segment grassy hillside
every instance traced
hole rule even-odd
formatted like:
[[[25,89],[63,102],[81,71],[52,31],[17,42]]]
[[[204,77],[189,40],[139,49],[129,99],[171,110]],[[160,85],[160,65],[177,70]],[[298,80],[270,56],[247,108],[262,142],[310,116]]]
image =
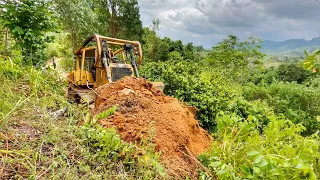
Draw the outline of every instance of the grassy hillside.
[[[68,103],[65,93],[66,84],[54,70],[42,68],[40,70],[30,66],[24,66],[18,61],[14,61],[13,67],[6,59],[0,59],[0,79],[1,83],[0,94],[0,158],[0,179],[21,179],[25,178],[34,179],[129,179],[144,178],[151,179],[163,176],[161,165],[157,161],[159,156],[153,153],[153,146],[146,144],[139,147],[123,142],[113,129],[103,129],[98,126],[92,125],[79,126],[78,124],[86,124],[90,118],[89,112],[86,108],[82,108]]]

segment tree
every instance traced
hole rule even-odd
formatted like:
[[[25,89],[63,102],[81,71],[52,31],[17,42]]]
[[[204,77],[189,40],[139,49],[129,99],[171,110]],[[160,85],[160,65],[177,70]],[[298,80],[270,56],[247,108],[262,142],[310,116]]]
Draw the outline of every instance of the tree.
[[[7,1],[1,5],[2,13],[0,16],[2,20],[3,25],[8,28],[18,44],[22,50],[23,59],[25,63],[30,64],[36,65],[40,62],[44,61],[44,53],[43,51],[46,46],[46,42],[50,41],[50,39],[47,35],[47,33],[56,30],[56,23],[54,15],[53,17],[53,12],[50,8],[51,2],[44,0],[22,0],[18,1]]]
[[[290,82],[295,81],[301,84],[303,82],[310,76],[310,72],[305,70],[300,66],[299,66],[296,64],[281,64],[277,69],[277,74],[281,81],[286,81]]]
[[[69,35],[69,39],[72,43],[72,49],[74,50],[80,46],[85,39],[93,33],[97,33],[103,35],[109,35],[108,33],[110,14],[108,8],[108,1],[106,0],[84,1],[86,0],[54,0],[54,8],[61,23],[63,28]]]
[[[207,50],[205,49],[204,49],[203,45],[199,45],[201,46],[195,46],[195,50],[198,52],[202,52]]]
[[[127,39],[140,41],[142,38],[143,29],[142,27],[142,23],[140,19],[139,7],[138,2],[137,0],[123,0],[118,4],[120,5],[118,14],[117,15],[119,19],[119,30],[118,28],[119,33],[119,37],[122,37]],[[114,37],[117,37],[117,34],[115,34]]]
[[[143,31],[142,27],[142,23],[140,19],[139,9],[138,2],[137,0],[109,0],[109,6],[111,17],[109,20],[109,24],[110,28],[111,36],[114,37],[124,38],[134,40],[141,40],[141,38]]]
[[[5,51],[5,47],[6,41],[4,35],[6,30],[3,26],[1,22],[0,24],[0,40],[1,38],[0,45],[0,55]],[[5,39],[4,40],[4,41],[1,40]]]
[[[159,25],[160,21],[158,19],[154,19],[153,22],[152,26],[150,27],[143,28],[142,43],[143,50],[145,59],[145,61],[156,61],[156,54],[158,53],[159,45],[161,41],[159,37],[158,38],[157,33],[159,29]]]
[[[238,37],[229,35],[228,39],[224,39],[221,43],[220,41],[217,46],[214,46],[207,56],[207,61],[209,61],[209,64],[213,66],[223,67],[224,68],[230,70],[230,72],[240,72],[248,67],[249,62],[252,61],[252,62],[258,59],[263,59],[261,58],[265,55],[258,51],[261,48],[259,44],[260,40],[254,37],[249,37],[249,39],[245,41],[241,42]]]
[[[160,38],[157,34],[157,33],[159,29],[159,25],[160,21],[158,20],[153,20],[153,24],[151,27],[143,29],[142,43],[144,54],[145,60],[148,61],[166,61],[170,59],[171,60],[175,59],[180,60],[184,59],[189,60],[195,60],[195,50],[193,44],[194,43],[189,43],[184,46],[181,40],[174,41],[169,38],[169,37]]]
[[[178,40],[174,42],[173,45],[173,50],[170,52],[175,51],[179,52],[182,57],[184,54],[184,48],[183,44],[181,40]]]
[[[116,37],[116,36],[118,33],[119,21],[118,23],[117,10],[118,12],[117,8],[119,7],[119,1],[117,0],[109,0],[110,7],[111,11],[111,19],[109,21],[110,30],[111,34],[112,37]]]
[[[100,34],[101,35],[140,41],[143,33],[142,24],[140,19],[138,1],[136,0],[90,0],[92,1],[84,0],[54,0],[55,4],[54,8],[57,12],[60,21],[63,25],[64,30],[70,33],[70,39],[73,45],[73,49],[78,48],[87,37],[94,33]]]
[[[189,43],[185,46],[184,51],[184,59],[187,60],[194,60],[195,58],[194,47],[192,42],[190,43]]]
[[[171,39],[167,37],[163,38],[165,39],[161,39],[161,40],[158,51],[155,58],[156,58],[157,61],[165,61],[169,59],[168,55],[170,52],[170,46],[172,43]]]

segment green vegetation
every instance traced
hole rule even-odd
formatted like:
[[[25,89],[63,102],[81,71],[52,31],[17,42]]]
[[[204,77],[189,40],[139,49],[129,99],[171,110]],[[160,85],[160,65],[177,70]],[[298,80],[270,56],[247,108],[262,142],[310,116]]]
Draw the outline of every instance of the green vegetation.
[[[156,19],[157,20],[153,20],[153,24],[151,27],[147,27],[143,28],[142,40],[142,44],[144,53],[144,62],[158,62],[170,60],[186,60],[197,61],[201,59],[201,53],[207,51],[201,46],[194,46],[193,43],[188,43],[184,45],[181,40],[173,41],[168,37],[160,38],[157,34],[159,27],[160,21]]]
[[[215,128],[216,123],[215,120],[216,114],[223,110],[227,110],[230,102],[236,97],[240,95],[236,90],[234,85],[233,87],[229,86],[229,80],[218,73],[205,68],[197,63],[185,61],[166,61],[168,62],[154,63],[149,63],[140,68],[141,75],[152,81],[163,81],[165,84],[164,94],[172,95],[181,101],[186,102],[191,105],[196,106],[199,110],[198,117],[201,123],[205,128],[210,129]]]
[[[258,99],[267,101],[270,107],[273,107],[275,113],[282,114],[293,122],[296,123],[300,123],[308,129],[303,133],[310,134],[317,131],[320,127],[320,123],[315,118],[320,115],[320,95],[319,88],[308,87],[294,83],[279,83],[274,83],[264,87],[260,86],[249,85],[244,87],[244,97],[249,100],[253,100]]]
[[[306,50],[305,52],[306,58],[304,62],[304,68],[308,70],[312,70],[311,69],[316,72],[319,72],[320,66],[320,51],[319,49],[315,51],[309,55]]]
[[[4,4],[0,6],[0,8],[6,9],[6,11],[3,11],[0,16],[4,27],[8,28],[13,36],[16,40],[16,44],[20,46],[23,59],[24,63],[35,65],[44,61],[45,59],[45,55],[43,52],[46,46],[46,42],[49,42],[52,38],[45,33],[54,31],[56,27],[56,23],[55,19],[53,15],[53,11],[49,9],[50,4],[46,1],[42,0],[26,0],[21,2],[15,1],[8,1]]]
[[[2,83],[0,93],[1,100],[0,103],[0,133],[1,179],[12,178],[25,178],[36,179],[40,178],[49,179],[103,179],[134,179],[138,178],[151,179],[164,176],[163,169],[158,162],[159,156],[154,153],[154,146],[149,143],[143,143],[140,147],[123,142],[113,129],[106,129],[94,124],[82,126],[76,125],[85,120],[88,115],[88,111],[75,106],[68,103],[63,89],[67,86],[62,79],[57,79],[58,75],[52,69],[38,69],[28,66],[22,66],[22,62],[14,61],[14,66],[3,59],[0,59],[1,68],[0,71],[0,79]],[[105,112],[96,116],[98,117],[108,117],[115,108]],[[57,110],[66,108],[66,114],[58,116],[54,114]]]
[[[319,170],[319,166],[316,162],[319,144],[318,140],[318,136],[304,137],[299,134],[304,130],[303,126],[294,124],[290,121],[276,116],[270,116],[271,119],[269,123],[264,129],[262,134],[258,131],[254,116],[250,116],[245,120],[234,114],[229,115],[221,114],[218,118],[218,129],[216,135],[216,140],[212,145],[211,150],[199,157],[203,164],[216,173],[219,179],[306,179],[317,179],[317,173]]]
[[[319,137],[318,133],[320,126],[319,118],[320,112],[320,102],[319,75],[303,69],[301,62],[295,60],[291,63],[281,63],[276,67],[263,67],[264,55],[259,50],[258,41],[251,38],[241,43],[235,36],[231,36],[224,40],[207,53],[207,57],[196,61],[185,61],[179,60],[145,64],[140,70],[142,75],[146,78],[155,81],[163,81],[165,85],[164,93],[171,95],[190,105],[196,106],[199,110],[197,116],[202,126],[211,132],[215,140],[210,150],[199,157],[200,161],[220,179],[318,179],[320,167],[318,160]],[[207,173],[203,173],[200,178],[205,179],[209,178]],[[315,58],[308,58],[315,62]]]
[[[98,119],[107,117],[116,111],[116,106],[91,118],[89,110],[68,103],[64,90],[67,85],[59,76],[56,71],[43,67],[45,60],[55,56],[64,59],[60,65],[64,69],[71,70],[73,66],[72,50],[76,49],[89,34],[96,33],[103,35],[142,41],[144,62],[140,69],[141,76],[153,81],[163,81],[165,85],[164,93],[173,96],[183,102],[198,108],[197,118],[201,126],[208,130],[214,138],[211,148],[199,157],[200,162],[212,173],[200,172],[200,179],[209,179],[211,173],[220,179],[319,179],[319,159],[320,97],[319,50],[309,54],[305,53],[306,58],[303,63],[301,58],[266,56],[261,52],[259,39],[251,37],[243,42],[231,35],[210,50],[206,50],[201,46],[195,46],[191,43],[184,44],[181,40],[174,41],[167,37],[160,37],[158,33],[160,20],[154,20],[152,26],[143,28],[139,15],[138,0],[113,0],[85,1],[60,0],[46,1],[25,0],[27,1],[6,1],[0,4],[1,37],[0,48],[0,136],[0,178],[61,179],[155,179],[167,178],[159,161],[160,155],[156,152],[154,145],[145,140],[138,146],[124,142],[114,129],[105,129],[95,123]],[[62,115],[56,112],[66,111]]]
[[[140,19],[138,1],[136,0],[102,0],[90,1],[58,0],[53,0],[53,8],[56,10],[58,19],[62,26],[61,27],[68,36],[67,37],[72,46],[73,50],[77,49],[87,37],[94,33],[96,33],[105,36],[124,38],[132,40],[140,40],[143,32],[142,27],[142,23]]]
[[[234,74],[239,73],[243,73],[248,67],[249,62],[257,64],[264,56],[260,51],[259,53],[260,45],[258,44],[259,40],[251,36],[247,41],[240,42],[238,38],[235,36],[230,35],[229,37],[221,42],[216,46],[214,46],[207,56],[207,60],[210,66],[221,67],[228,70]]]

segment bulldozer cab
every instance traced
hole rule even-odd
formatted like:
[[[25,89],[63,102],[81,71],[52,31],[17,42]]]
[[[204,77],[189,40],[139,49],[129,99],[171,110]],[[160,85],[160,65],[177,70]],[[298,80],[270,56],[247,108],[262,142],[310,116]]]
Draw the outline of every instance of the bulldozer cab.
[[[76,52],[74,52],[75,68],[68,76],[69,81],[75,85],[79,86],[83,86],[98,87],[105,84],[116,81],[120,79],[125,76],[135,76],[139,77],[137,66],[141,63],[142,59],[142,51],[140,43],[136,41],[130,41],[102,36],[94,34],[95,35],[90,36]]]

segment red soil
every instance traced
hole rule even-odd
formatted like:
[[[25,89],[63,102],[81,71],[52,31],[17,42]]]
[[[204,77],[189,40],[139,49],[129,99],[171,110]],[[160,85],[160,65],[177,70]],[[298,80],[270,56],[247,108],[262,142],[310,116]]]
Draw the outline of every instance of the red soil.
[[[162,92],[154,88],[151,83],[141,78],[126,77],[118,81],[99,88],[97,91],[99,95],[96,99],[95,106],[95,114],[103,111],[117,104],[117,112],[112,116],[98,122],[105,127],[115,127],[123,140],[130,142],[138,142],[144,137],[149,137],[151,132],[153,135],[152,142],[156,144],[156,149],[161,152],[161,162],[164,166],[168,175],[175,179],[185,179],[186,176],[196,180],[198,173],[199,164],[195,159],[198,155],[206,150],[210,146],[212,139],[210,135],[203,129],[199,126],[198,122],[194,118],[195,108],[184,105],[174,98],[167,96]]]

